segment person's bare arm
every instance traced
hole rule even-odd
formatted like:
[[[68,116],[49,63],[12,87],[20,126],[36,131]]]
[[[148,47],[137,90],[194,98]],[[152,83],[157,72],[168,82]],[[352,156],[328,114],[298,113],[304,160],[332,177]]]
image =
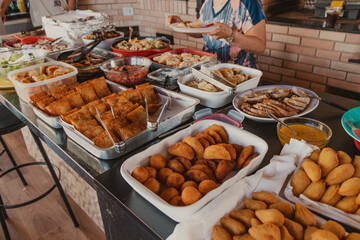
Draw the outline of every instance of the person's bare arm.
[[[68,11],[75,10],[76,10],[76,0],[68,0]]]
[[[3,21],[5,22],[5,12],[7,8],[10,4],[13,1],[11,0],[1,0],[0,9],[0,15]]]
[[[168,16],[166,20],[166,24],[167,26],[173,23],[180,22],[184,21],[180,18],[181,17],[174,15],[170,15],[172,16]],[[191,37],[196,38],[202,38],[202,34],[196,33],[183,33]]]
[[[241,31],[234,30],[235,32],[234,39],[232,43],[240,48],[250,52],[261,53],[265,52],[266,46],[266,24],[264,19],[250,29],[246,33],[242,33]],[[226,39],[232,36],[233,29],[226,24],[216,22],[214,26],[219,26],[214,31],[208,34],[216,39],[222,39],[220,38]]]

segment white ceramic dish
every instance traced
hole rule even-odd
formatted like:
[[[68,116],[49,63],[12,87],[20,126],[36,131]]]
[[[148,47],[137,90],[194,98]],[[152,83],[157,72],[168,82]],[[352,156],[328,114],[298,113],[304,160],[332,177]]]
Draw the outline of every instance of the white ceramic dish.
[[[286,85],[265,85],[267,86],[262,86],[249,90],[237,94],[233,100],[233,104],[234,108],[245,116],[245,117],[255,121],[262,122],[274,122],[276,121],[271,118],[266,118],[253,116],[246,113],[241,110],[239,106],[244,102],[244,100],[243,96],[250,93],[252,91],[265,90],[277,87],[279,87],[287,89],[292,89],[294,86]],[[295,87],[299,89],[313,96],[315,96],[313,97],[308,105],[305,110],[298,114],[290,117],[298,117],[303,116],[311,112],[316,109],[316,108],[319,104],[319,100],[316,98],[319,98],[317,94],[310,90],[295,86]]]
[[[208,33],[213,31],[218,27],[213,26],[207,27],[204,27],[209,24],[207,24],[201,23],[201,27],[199,28],[179,28],[177,27],[179,23],[174,23],[169,25],[170,28],[177,32],[188,33]]]
[[[174,220],[178,222],[188,219],[191,215],[200,209],[226,189],[232,185],[238,180],[250,174],[256,170],[261,163],[268,149],[267,143],[262,139],[251,133],[228,124],[219,121],[211,120],[204,120],[196,123],[185,129],[150,147],[144,151],[133,156],[125,161],[122,165],[120,171],[123,177],[133,189],[146,199],[161,211]],[[180,207],[171,205],[165,201],[131,176],[131,172],[138,166],[148,166],[149,162],[149,157],[158,153],[163,155],[166,159],[170,159],[170,155],[167,153],[167,149],[173,144],[182,140],[186,136],[192,136],[215,123],[224,127],[229,136],[229,143],[236,143],[244,146],[247,145],[253,145],[259,156],[253,159],[249,165],[243,169],[237,172],[233,171],[229,173],[225,181],[217,188],[207,194],[197,202],[191,205]]]

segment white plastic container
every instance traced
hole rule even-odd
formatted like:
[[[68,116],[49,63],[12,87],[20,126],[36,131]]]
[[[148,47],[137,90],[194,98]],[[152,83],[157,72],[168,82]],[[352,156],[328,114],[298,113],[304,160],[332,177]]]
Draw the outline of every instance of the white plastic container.
[[[44,90],[48,90],[55,87],[62,85],[69,85],[76,82],[77,80],[76,76],[78,72],[76,68],[68,64],[62,62],[54,61],[50,61],[50,62],[39,64],[9,72],[8,77],[13,84],[18,95],[22,100],[26,102],[30,102],[30,96],[38,93]],[[40,72],[40,67],[49,65],[55,65],[63,67],[71,68],[73,71],[67,74],[62,75],[57,77],[42,81],[33,83],[22,83],[14,79],[15,75],[21,72],[25,72],[34,69]]]
[[[258,84],[263,73],[259,70],[241,66],[236,64],[222,63],[224,64],[218,64],[207,68],[213,70],[217,70],[221,68],[237,68],[241,69],[243,73],[250,75],[255,75],[255,77],[248,80],[242,83],[237,85],[234,94],[229,94],[225,91],[219,92],[208,92],[185,85],[190,81],[194,80],[191,74],[184,76],[179,78],[178,84],[182,93],[195,97],[200,99],[200,104],[212,108],[218,108],[223,106],[231,102],[237,93],[241,92],[257,87]]]
[[[125,161],[122,165],[120,170],[122,176],[132,188],[152,204],[169,217],[178,222],[188,219],[191,215],[206,205],[206,204],[240,179],[254,172],[261,163],[268,149],[268,146],[266,142],[258,136],[229,124],[214,120],[204,120],[198,122],[183,130],[148,148],[144,151],[133,156]],[[229,138],[229,143],[235,143],[243,146],[250,145],[254,145],[254,151],[260,155],[253,159],[249,165],[239,171],[233,171],[229,173],[222,184],[207,194],[198,201],[193,204],[186,206],[174,206],[165,201],[160,197],[147,188],[141,183],[131,176],[132,170],[138,166],[149,166],[149,157],[155,154],[162,154],[166,159],[170,159],[170,155],[166,152],[168,148],[175,143],[181,141],[186,136],[192,136],[202,131],[215,123],[223,127],[227,131]]]

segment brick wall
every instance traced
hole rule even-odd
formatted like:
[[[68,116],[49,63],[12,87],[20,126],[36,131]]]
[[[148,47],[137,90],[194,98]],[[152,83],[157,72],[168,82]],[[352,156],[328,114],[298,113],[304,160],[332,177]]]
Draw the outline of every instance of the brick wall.
[[[327,85],[342,89],[360,93],[360,65],[346,62],[350,58],[360,59],[360,34],[351,34],[303,28],[290,27],[271,24],[267,24],[267,48],[263,55],[258,56],[258,66],[264,73],[263,79],[273,82],[297,85],[325,92]],[[186,47],[202,49],[203,44],[202,40],[189,37],[184,34],[174,32],[165,26],[165,20],[168,15],[179,15],[182,19],[192,21],[196,19],[196,0],[182,1],[160,0],[79,0],[80,9],[90,9],[106,13],[113,16],[116,25],[124,26],[129,25],[140,25],[140,36],[154,36],[156,32],[174,35],[174,48]],[[123,16],[121,8],[130,6],[134,8],[134,16]],[[265,9],[278,0],[263,0]]]

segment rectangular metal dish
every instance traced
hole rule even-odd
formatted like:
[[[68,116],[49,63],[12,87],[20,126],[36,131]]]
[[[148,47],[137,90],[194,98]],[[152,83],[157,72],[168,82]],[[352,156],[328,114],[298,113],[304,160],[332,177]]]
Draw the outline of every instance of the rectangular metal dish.
[[[94,143],[79,132],[71,125],[59,118],[58,122],[63,128],[68,137],[70,138],[90,153],[96,157],[106,160],[117,158],[156,138],[161,134],[170,130],[191,118],[195,110],[195,106],[200,102],[198,99],[178,93],[163,89],[159,87],[153,86],[156,93],[164,93],[171,97],[171,100],[168,109],[165,111],[161,121],[156,131],[151,131],[147,129],[130,138],[125,141],[125,150],[119,153],[116,151],[114,146],[104,149],[97,147]],[[111,91],[117,93],[127,89],[127,88],[111,82],[107,81],[109,87]],[[159,111],[152,115],[155,119],[159,113]],[[160,103],[165,102],[164,98],[160,97]]]
[[[57,129],[61,129],[62,127],[59,123],[58,121],[60,117],[59,116],[55,117],[50,116],[43,112],[39,109],[31,102],[29,102],[29,104],[32,108],[35,114],[38,118],[42,120],[50,126]]]

